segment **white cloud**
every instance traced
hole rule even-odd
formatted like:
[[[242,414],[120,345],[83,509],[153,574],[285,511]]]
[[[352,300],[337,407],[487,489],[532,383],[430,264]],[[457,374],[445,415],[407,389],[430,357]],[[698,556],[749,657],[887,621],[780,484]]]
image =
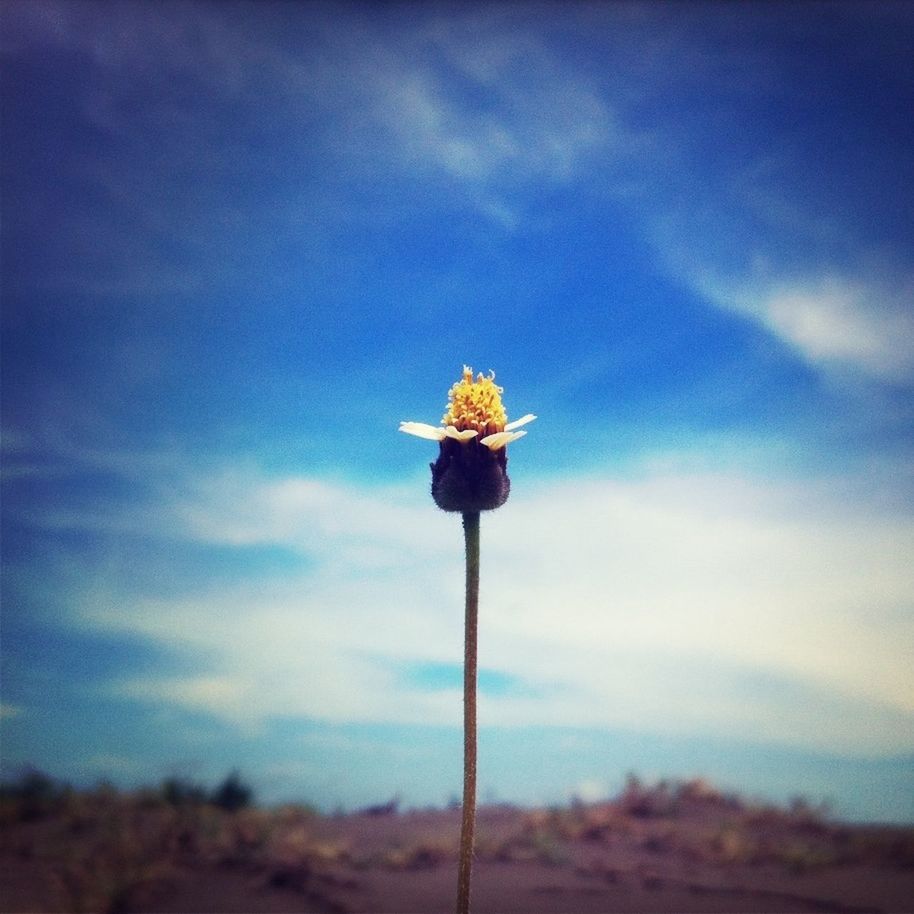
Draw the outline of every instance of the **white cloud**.
[[[486,696],[481,713],[483,723],[622,726],[665,732],[711,732],[857,752],[909,751],[914,720],[910,559],[914,551],[914,518],[907,514],[886,515],[845,493],[734,476],[660,470],[629,480],[596,479],[519,485],[508,507],[484,518],[481,666],[508,674],[531,688]],[[418,481],[414,488],[364,489],[302,478],[272,479],[234,474],[209,480],[166,510],[175,535],[234,546],[279,544],[308,556],[308,568],[265,582],[220,587],[184,598],[132,599],[97,586],[82,600],[80,624],[139,635],[182,651],[198,668],[178,676],[124,680],[111,686],[121,695],[205,710],[248,727],[272,715],[304,715],[331,721],[457,722],[461,703],[456,691],[425,691],[402,676],[403,664],[432,661],[459,664],[462,656],[462,552],[458,519],[435,511]]]
[[[891,382],[909,382],[914,380],[914,277],[894,276],[889,272],[881,279],[840,276],[829,272],[809,279],[781,281],[760,277],[752,280],[720,281],[708,271],[701,271],[696,281],[699,288],[719,305],[746,315],[759,322],[799,352],[807,361],[825,368],[849,368],[874,378]]]
[[[461,180],[480,184],[513,174],[518,182],[539,178],[566,180],[580,167],[582,159],[607,138],[608,114],[602,102],[584,87],[556,74],[533,89],[519,85],[521,74],[515,71],[477,86],[492,94],[491,107],[481,109],[447,93],[443,83],[430,68],[402,74],[394,73],[387,88],[388,120],[398,130],[402,144]]]
[[[167,16],[145,3],[123,3],[113,10],[55,2],[37,9],[22,5],[11,19],[10,50],[43,43],[77,47],[117,80],[86,95],[84,114],[104,132],[136,142],[136,118],[122,118],[123,85],[158,71],[194,80],[207,92],[214,91],[248,107],[250,118],[260,113],[265,83],[270,86],[271,102],[286,105],[291,124],[301,120],[303,110],[331,115],[334,150],[355,156],[345,167],[356,168],[368,143],[375,158],[394,159],[399,168],[433,168],[454,179],[479,209],[496,222],[513,222],[512,190],[530,181],[565,181],[580,173],[595,151],[620,142],[620,128],[595,90],[560,61],[522,20],[499,11],[453,10],[400,22],[393,36],[352,9],[309,9],[295,23],[306,27],[313,44],[290,50],[277,33],[288,25],[267,15],[255,26],[241,13],[197,5],[183,6]],[[143,116],[161,119],[143,122],[139,143],[153,129],[167,137],[176,126],[194,127],[194,157],[221,162],[230,155],[217,146],[221,134],[208,109],[164,107],[164,102]],[[115,198],[135,202],[136,175],[118,176],[106,160],[93,175]],[[152,196],[144,200],[141,217],[160,232],[174,217]],[[186,151],[181,142],[168,152],[178,160]],[[316,137],[314,125],[301,142],[312,145]]]
[[[435,169],[454,180],[475,206],[491,220],[509,229],[519,224],[519,188],[526,200],[531,182],[565,183],[583,175],[599,154],[603,157],[624,145],[624,131],[596,90],[553,56],[545,44],[520,23],[507,24],[499,14],[453,15],[401,33],[396,48],[376,51],[368,84],[377,86],[375,116],[392,142],[389,152],[415,169]]]

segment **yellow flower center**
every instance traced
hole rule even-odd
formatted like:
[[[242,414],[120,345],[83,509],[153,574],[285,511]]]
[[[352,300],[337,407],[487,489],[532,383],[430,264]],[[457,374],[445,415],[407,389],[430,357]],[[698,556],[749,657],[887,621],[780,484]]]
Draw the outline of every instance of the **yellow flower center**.
[[[501,400],[502,388],[494,384],[494,372],[487,378],[480,372],[474,382],[472,369],[464,365],[463,378],[452,386],[449,392],[449,404],[442,420],[444,425],[452,425],[459,430],[476,429],[481,437],[503,431],[508,418]]]

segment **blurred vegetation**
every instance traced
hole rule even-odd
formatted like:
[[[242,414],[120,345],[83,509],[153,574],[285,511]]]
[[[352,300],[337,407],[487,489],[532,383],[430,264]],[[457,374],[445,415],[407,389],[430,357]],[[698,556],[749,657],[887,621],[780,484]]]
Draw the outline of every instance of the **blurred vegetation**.
[[[0,822],[8,821],[12,812],[13,821],[29,821],[42,818],[55,813],[71,800],[73,792],[69,785],[56,781],[38,769],[26,768],[18,782],[0,784]]]
[[[41,908],[115,914],[151,904],[159,892],[166,889],[181,866],[206,861],[222,865],[250,861],[268,839],[267,814],[250,808],[254,793],[235,770],[213,790],[180,778],[168,778],[157,787],[122,793],[106,782],[80,792],[35,769],[26,769],[17,781],[0,785],[0,827],[4,836],[0,849],[18,859],[20,866],[32,866],[49,875]],[[313,814],[304,808],[297,814],[304,820]]]
[[[0,821],[32,821],[65,812],[78,802],[76,791],[68,783],[56,780],[36,768],[26,768],[17,781],[0,783]],[[177,777],[166,778],[157,788],[142,788],[134,795],[148,806],[163,803],[176,808],[212,805],[228,812],[235,812],[253,804],[255,792],[242,778],[238,770],[233,770],[218,786],[211,790],[193,781]],[[115,788],[103,782],[91,793],[118,794]]]
[[[341,885],[354,873],[373,868],[407,872],[453,865],[456,858],[456,826],[460,810],[401,811],[395,802],[327,818],[304,806],[256,808],[252,789],[235,770],[213,789],[182,778],[168,778],[156,787],[123,793],[107,783],[79,791],[36,770],[28,770],[14,783],[0,786],[0,848],[44,895],[29,908],[115,914],[152,908],[182,878],[204,866],[235,868],[259,885],[310,894],[323,878],[330,885]],[[749,801],[720,791],[701,779],[646,784],[632,774],[618,796],[594,804],[575,801],[564,807],[530,810],[502,805],[480,809],[476,854],[481,861],[566,866],[610,882],[625,875],[617,859],[639,860],[648,880],[652,861],[671,860],[722,867],[775,867],[792,874],[850,865],[914,868],[914,828],[846,824],[831,820],[827,809],[798,798],[784,808]]]
[[[212,793],[210,800],[216,806],[229,812],[233,812],[251,805],[253,798],[253,790],[242,781],[239,773],[237,770],[230,773],[224,781]]]

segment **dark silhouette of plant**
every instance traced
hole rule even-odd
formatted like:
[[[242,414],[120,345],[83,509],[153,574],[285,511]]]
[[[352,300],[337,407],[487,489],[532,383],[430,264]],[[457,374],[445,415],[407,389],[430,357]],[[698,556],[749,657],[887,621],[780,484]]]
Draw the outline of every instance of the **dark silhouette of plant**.
[[[43,818],[58,812],[72,793],[72,788],[67,784],[57,781],[38,769],[30,766],[25,768],[17,782],[4,784],[0,789],[0,793],[5,800],[15,805],[19,820],[26,821]]]
[[[207,799],[206,791],[202,786],[178,777],[171,777],[162,782],[161,788],[161,794],[165,802],[175,807],[194,806],[202,805]]]
[[[251,787],[243,782],[237,770],[231,772],[222,783],[211,795],[210,802],[214,805],[229,812],[234,812],[251,804],[253,797],[253,791]]]

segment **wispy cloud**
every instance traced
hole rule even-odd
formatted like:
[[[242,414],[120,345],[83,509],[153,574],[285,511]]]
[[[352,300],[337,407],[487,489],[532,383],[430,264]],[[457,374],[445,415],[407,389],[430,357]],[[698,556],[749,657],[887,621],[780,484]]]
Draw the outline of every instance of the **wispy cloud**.
[[[705,272],[695,280],[699,288],[716,304],[756,320],[796,350],[805,360],[824,369],[849,369],[878,380],[906,383],[914,382],[914,277],[885,275],[879,279],[850,277],[827,273],[805,280],[763,278],[720,281]]]
[[[486,518],[487,562],[481,665],[531,685],[530,692],[487,695],[485,716],[488,723],[621,725],[663,732],[725,732],[795,744],[875,753],[910,749],[912,702],[909,556],[914,548],[914,518],[904,512],[885,515],[848,492],[696,471],[665,470],[621,481],[602,478],[534,484],[512,498],[511,508]],[[244,549],[259,544],[294,549],[308,563],[268,581],[223,585],[186,597],[126,596],[99,580],[81,597],[73,624],[146,638],[191,658],[189,673],[117,681],[108,687],[121,696],[206,711],[249,727],[272,716],[299,715],[334,721],[455,722],[460,702],[448,689],[428,690],[402,676],[403,665],[421,662],[460,663],[459,528],[422,499],[424,487],[369,489],[298,477],[275,479],[237,472],[185,487],[185,496],[154,509],[170,519],[153,525],[182,538]]]
[[[85,125],[110,139],[104,151],[58,163],[74,183],[95,189],[90,206],[54,213],[59,263],[43,272],[41,283],[117,300],[124,296],[199,297],[216,285],[299,275],[263,239],[280,238],[300,255],[338,263],[340,254],[325,248],[347,219],[378,220],[377,209],[398,212],[407,199],[472,210],[508,231],[542,227],[551,217],[540,203],[545,190],[570,189],[594,207],[605,193],[629,208],[671,273],[717,306],[746,316],[789,344],[800,357],[819,367],[848,366],[871,378],[908,383],[914,374],[911,262],[888,246],[876,269],[859,252],[887,242],[858,236],[867,202],[845,205],[839,195],[866,197],[855,185],[835,188],[809,172],[809,137],[801,131],[759,131],[752,126],[755,114],[790,76],[771,39],[778,17],[679,12],[664,16],[648,7],[597,11],[575,6],[560,28],[510,6],[427,12],[391,30],[352,7],[312,7],[293,22],[303,40],[293,45],[284,38],[289,25],[276,6],[254,21],[241,8],[176,3],[166,16],[148,3],[12,5],[5,49],[13,56],[48,47],[78,48],[99,73],[76,98]],[[569,39],[585,44],[599,33],[607,72],[560,50]],[[18,214],[37,232],[52,219],[40,201]],[[747,140],[714,145],[721,123],[745,128]],[[687,116],[703,86],[708,93],[706,114]],[[236,190],[252,182],[260,191],[250,200]],[[684,106],[677,114],[664,104],[671,92]],[[719,39],[726,29],[736,29],[733,46]],[[689,94],[676,96],[678,79],[688,80]],[[232,111],[232,133],[225,135],[224,110]],[[139,92],[146,104],[128,104],[128,95]],[[322,175],[319,181],[301,181],[301,173]],[[274,138],[275,123],[290,125]]]
[[[310,7],[290,22],[303,38],[293,47],[285,40],[290,21],[271,5],[254,21],[240,8],[210,7],[204,4],[171,4],[168,15],[144,3],[125,3],[110,11],[104,5],[63,3],[13,7],[7,51],[15,55],[43,48],[75,47],[91,60],[99,77],[78,95],[79,114],[121,151],[118,156],[83,157],[74,166],[80,180],[96,184],[114,211],[129,210],[136,225],[126,236],[118,223],[91,226],[124,261],[144,254],[132,236],[180,238],[196,253],[218,250],[243,226],[251,227],[251,207],[212,188],[214,175],[238,175],[239,180],[274,171],[268,193],[280,190],[269,212],[273,231],[293,232],[301,247],[301,212],[308,212],[310,221],[339,218],[309,183],[296,180],[295,168],[328,168],[379,188],[407,174],[419,194],[445,195],[509,229],[533,214],[528,205],[531,189],[581,178],[596,158],[619,150],[628,135],[590,83],[564,66],[533,30],[504,11],[452,10],[440,15],[431,11],[389,33],[351,7]],[[166,262],[149,263],[132,277],[138,292],[150,293],[151,276],[164,292],[197,292],[209,278],[173,257]],[[282,163],[261,146],[276,121],[292,125],[281,136]],[[133,289],[97,272],[80,280],[102,293]],[[65,234],[80,235],[97,214],[69,214]],[[228,106],[234,113],[235,131],[227,140],[219,113]],[[335,201],[336,211],[371,205],[351,198]],[[125,99],[136,91],[150,98],[138,107]],[[169,91],[173,81],[195,87],[187,93]],[[157,152],[151,156],[146,137],[158,136]]]
[[[860,218],[835,187],[798,186],[798,177],[808,169],[808,151],[787,145],[777,150],[766,146],[746,152],[745,159],[719,162],[710,176],[704,163],[668,152],[654,152],[642,198],[644,223],[659,260],[679,282],[705,298],[711,305],[745,317],[787,344],[800,359],[822,372],[840,372],[863,379],[909,385],[914,379],[914,266],[909,251],[895,240],[876,242],[861,234]],[[694,123],[675,129],[668,124],[658,126],[656,135],[667,139],[657,147],[667,150],[694,144]],[[884,226],[872,215],[874,235],[891,235],[891,213],[886,213]],[[754,96],[751,92],[744,102],[746,112],[754,109]],[[847,188],[847,198],[859,190]],[[868,205],[857,201],[857,211]]]
[[[490,217],[512,226],[537,183],[562,184],[581,178],[589,167],[622,147],[628,136],[593,86],[560,63],[542,40],[522,24],[505,22],[505,15],[477,13],[469,16],[448,17],[429,23],[404,40],[403,51],[382,73],[379,114],[408,161],[421,168],[431,166],[454,178]]]
[[[637,137],[637,154],[600,169],[597,181],[638,218],[658,260],[676,280],[705,297],[709,304],[746,317],[786,343],[801,360],[824,372],[840,371],[869,380],[909,385],[914,378],[914,268],[904,226],[911,199],[905,180],[907,148],[898,99],[911,91],[910,73],[899,73],[895,28],[907,35],[912,21],[896,8],[880,7],[884,21],[861,35],[861,8],[851,5],[835,13],[833,38],[874,75],[866,97],[858,96],[866,82],[846,87],[833,55],[811,54],[800,68],[780,39],[779,33],[819,28],[809,11],[788,16],[773,8],[746,10],[682,7],[659,14],[647,7],[585,11],[581,21],[605,29],[614,78],[595,82],[598,96],[625,128],[630,146]],[[788,128],[781,118],[791,109],[796,123]]]

